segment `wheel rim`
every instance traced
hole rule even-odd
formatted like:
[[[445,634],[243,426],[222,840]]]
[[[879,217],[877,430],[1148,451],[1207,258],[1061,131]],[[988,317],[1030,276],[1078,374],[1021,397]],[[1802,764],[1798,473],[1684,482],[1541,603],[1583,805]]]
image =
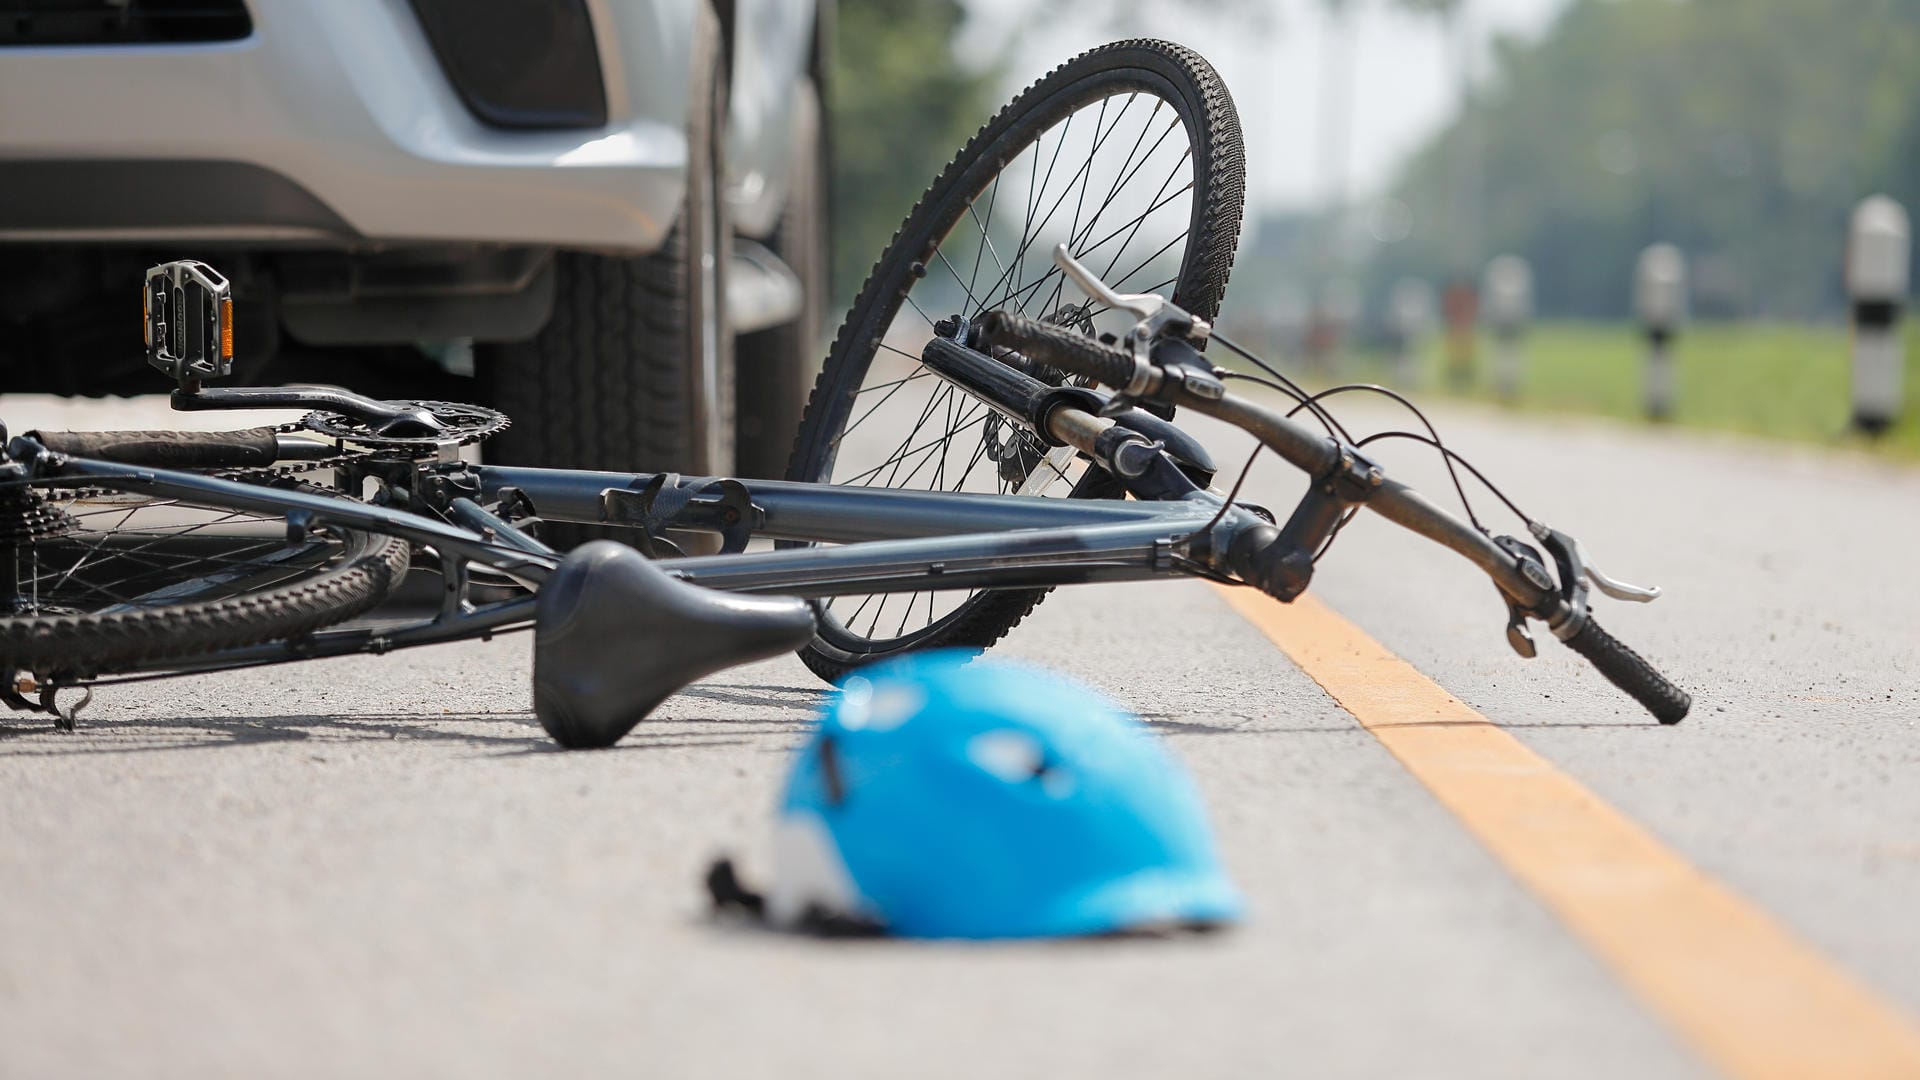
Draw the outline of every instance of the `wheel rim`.
[[[1199,223],[1194,127],[1169,86],[1145,77],[1138,84],[1109,80],[1096,89],[1062,91],[1024,137],[982,155],[957,191],[973,190],[971,198],[954,198],[929,225],[925,251],[863,327],[859,345],[870,357],[816,479],[852,485],[1059,496],[1113,493],[1108,479],[1068,453],[1054,451],[919,364],[918,352],[940,319],[1002,306],[1094,333],[1120,333],[1131,319],[1086,301],[1051,262],[1053,244],[1064,242],[1077,257],[1122,291],[1165,292],[1181,280],[1189,240]],[[905,648],[945,627],[977,591],[839,597],[821,603],[821,640],[851,653],[876,653]]]

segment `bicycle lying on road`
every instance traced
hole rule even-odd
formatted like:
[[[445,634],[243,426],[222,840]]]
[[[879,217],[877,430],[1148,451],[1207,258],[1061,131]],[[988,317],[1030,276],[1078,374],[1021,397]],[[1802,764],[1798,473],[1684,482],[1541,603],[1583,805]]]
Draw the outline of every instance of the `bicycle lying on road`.
[[[785,481],[484,465],[462,453],[509,423],[498,411],[450,402],[377,401],[335,388],[210,388],[232,365],[231,289],[212,267],[183,261],[150,269],[144,287],[149,361],[175,379],[175,409],[305,409],[299,422],[235,432],[31,432],[7,441],[0,474],[0,696],[15,708],[52,712],[65,727],[99,684],[440,643],[533,628],[535,712],[554,739],[570,747],[611,745],[675,690],[718,669],[792,650],[827,679],[869,661],[928,646],[989,647],[1056,585],[1188,577],[1245,585],[1290,602],[1309,586],[1315,562],[1353,514],[1365,508],[1465,556],[1489,576],[1507,606],[1509,643],[1528,657],[1537,620],[1666,724],[1683,719],[1691,700],[1591,617],[1589,589],[1640,602],[1658,595],[1601,575],[1571,536],[1522,515],[1529,537],[1496,536],[1390,477],[1364,447],[1380,437],[1414,438],[1485,481],[1428,429],[1351,439],[1323,403],[1346,386],[1311,395],[1212,329],[1237,240],[1243,183],[1238,122],[1225,88],[1204,60],[1177,45],[1137,40],[1090,51],[1033,84],[966,145],[909,217],[857,299],[814,390]],[[1217,471],[1204,446],[1172,421],[1181,408],[1229,423],[1308,475],[1311,486],[1285,521],[1212,486]],[[439,574],[442,600],[433,613],[362,620],[413,570]],[[631,543],[590,542],[563,554],[538,539],[544,522],[599,526]],[[1288,412],[1228,389],[1235,379],[1264,384],[1292,397]],[[1210,342],[1243,356],[1266,375],[1216,368],[1203,351]],[[717,537],[717,553],[685,554],[689,536]],[[1168,279],[1135,294],[1117,289],[1163,271]]]

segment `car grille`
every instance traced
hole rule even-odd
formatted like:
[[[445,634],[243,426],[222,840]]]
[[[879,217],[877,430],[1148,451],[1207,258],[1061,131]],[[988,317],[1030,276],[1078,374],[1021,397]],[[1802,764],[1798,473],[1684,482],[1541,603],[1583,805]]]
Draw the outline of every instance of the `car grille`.
[[[104,45],[222,41],[243,38],[251,34],[251,20],[243,0],[0,0],[0,46],[75,45]]]

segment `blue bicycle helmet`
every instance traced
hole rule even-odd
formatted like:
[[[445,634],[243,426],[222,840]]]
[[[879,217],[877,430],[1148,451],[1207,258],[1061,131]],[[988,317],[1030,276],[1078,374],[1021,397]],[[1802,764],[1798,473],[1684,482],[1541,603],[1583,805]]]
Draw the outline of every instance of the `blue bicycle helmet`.
[[[1229,923],[1241,914],[1242,901],[1218,861],[1201,800],[1189,779],[1136,721],[1095,693],[1038,669],[1007,663],[968,664],[968,653],[935,651],[864,669],[847,678],[792,766],[775,839],[774,882],[763,901],[739,888],[727,863],[718,864],[710,880],[716,901],[741,900],[777,925],[829,930],[873,930],[910,937],[989,939],[1079,935]]]

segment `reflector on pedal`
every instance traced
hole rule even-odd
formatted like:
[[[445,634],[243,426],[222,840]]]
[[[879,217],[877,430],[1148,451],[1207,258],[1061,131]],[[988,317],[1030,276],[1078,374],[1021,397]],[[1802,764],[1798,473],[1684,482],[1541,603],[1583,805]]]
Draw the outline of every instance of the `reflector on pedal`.
[[[194,260],[177,260],[148,269],[142,296],[145,337],[150,363],[183,385],[229,375],[233,353],[232,306],[229,281],[209,266]]]

